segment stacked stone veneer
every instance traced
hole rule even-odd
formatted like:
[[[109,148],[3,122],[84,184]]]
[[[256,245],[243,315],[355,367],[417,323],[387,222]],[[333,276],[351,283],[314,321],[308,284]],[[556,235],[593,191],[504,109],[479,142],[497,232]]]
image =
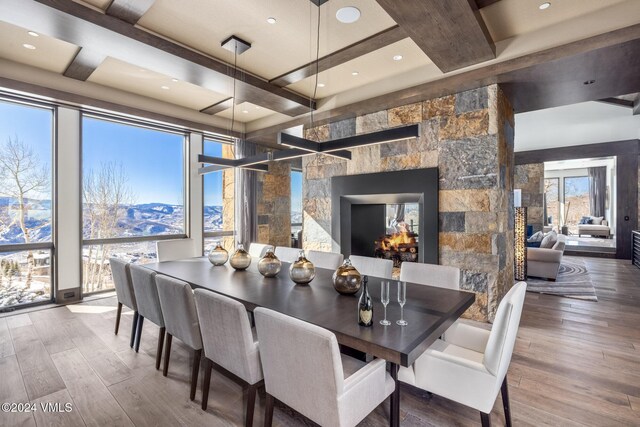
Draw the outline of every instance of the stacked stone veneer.
[[[536,163],[532,164],[518,165],[515,168],[515,174],[514,189],[521,189],[522,206],[527,208],[527,225],[533,225],[533,232],[541,231],[544,223],[544,163]]]
[[[352,149],[352,161],[346,161],[320,155],[304,157],[303,162],[304,229],[303,242],[305,249],[331,250],[331,176],[338,176],[407,169],[438,167],[440,176],[439,209],[439,258],[441,264],[456,266],[462,269],[461,289],[476,292],[476,303],[465,315],[478,320],[491,320],[501,299],[513,283],[513,188],[514,166],[513,143],[513,114],[511,106],[497,85],[394,108],[306,130],[306,137],[320,141],[365,133],[411,123],[422,123],[421,138]]]
[[[291,242],[291,200],[290,163],[284,162],[269,162],[269,173],[258,173],[257,220],[258,224],[257,237],[258,242],[278,246],[290,246]]]

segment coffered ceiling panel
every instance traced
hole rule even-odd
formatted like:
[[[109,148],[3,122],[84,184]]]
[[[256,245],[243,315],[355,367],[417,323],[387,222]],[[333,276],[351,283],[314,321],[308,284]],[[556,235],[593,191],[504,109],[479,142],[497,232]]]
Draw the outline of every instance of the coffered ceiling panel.
[[[193,109],[199,110],[227,98],[227,96],[201,87],[193,84],[181,81],[173,81],[172,77],[132,65],[109,57],[93,72],[88,81],[149,97]]]
[[[416,68],[428,66],[431,62],[423,52],[410,38],[403,40],[320,73],[318,77],[317,97],[319,99],[375,82],[395,75],[399,75]],[[312,96],[316,82],[315,75],[287,87],[307,96]],[[399,56],[403,57],[399,60],[394,60]],[[372,93],[373,97],[379,93]]]
[[[38,34],[34,36],[29,34],[30,30],[0,21],[0,57],[50,71],[62,73],[75,56],[78,50],[77,46],[46,36]],[[31,48],[23,46],[26,45]]]
[[[235,35],[251,43],[252,48],[238,57],[238,65],[252,73],[267,79],[272,79],[315,59],[316,20],[320,9],[320,57],[357,42],[394,25],[394,21],[372,0],[331,0],[319,8],[309,1],[301,0],[279,0],[259,1],[237,0],[157,0],[148,12],[137,23],[142,27],[228,62],[233,62],[233,54],[220,46],[221,42],[231,35]],[[336,11],[344,6],[356,6],[361,12],[361,17],[357,22],[350,24],[341,23],[336,18]],[[266,21],[269,17],[277,19],[273,25]]]
[[[630,2],[640,3],[636,0],[551,0],[548,8],[542,10],[538,7],[546,0],[501,0],[481,10],[481,14],[494,41],[499,41],[540,29],[556,24],[621,3]]]
[[[280,114],[268,109],[252,104],[248,102],[244,102],[235,106],[235,112],[233,112],[231,108],[217,114],[217,116],[231,119],[233,114],[234,121],[242,123],[250,122],[267,116],[274,115],[286,118],[287,116]]]

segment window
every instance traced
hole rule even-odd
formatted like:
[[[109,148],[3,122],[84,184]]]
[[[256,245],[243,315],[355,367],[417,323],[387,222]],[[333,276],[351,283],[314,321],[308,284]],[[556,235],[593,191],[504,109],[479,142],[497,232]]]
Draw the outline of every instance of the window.
[[[590,215],[589,182],[589,176],[579,176],[577,177],[568,177],[564,178],[564,210],[565,222],[570,228],[571,232],[577,232],[577,228],[571,231],[571,227],[577,225],[582,217]]]
[[[544,224],[547,225],[557,226],[560,221],[560,210],[559,187],[559,178],[548,178],[544,180],[544,204],[546,215]]]
[[[291,222],[292,232],[295,236],[302,228],[302,221],[303,223],[302,214],[303,210],[302,203],[302,172],[297,170],[291,170]]]
[[[115,256],[131,262],[142,263],[155,260],[155,241],[162,239],[185,237],[185,180],[184,159],[185,135],[161,129],[108,120],[91,116],[83,116],[82,124],[83,200],[83,292],[88,293],[113,288],[108,259]]]
[[[234,246],[234,169],[225,169],[203,175],[203,226],[205,241],[205,254],[219,240],[227,250],[232,250]],[[232,145],[209,139],[205,139],[203,145],[203,154],[211,156],[229,158],[233,158]]]
[[[52,183],[53,109],[0,100],[0,310],[13,306],[48,301],[52,299],[52,288],[51,259],[53,246],[52,199]]]

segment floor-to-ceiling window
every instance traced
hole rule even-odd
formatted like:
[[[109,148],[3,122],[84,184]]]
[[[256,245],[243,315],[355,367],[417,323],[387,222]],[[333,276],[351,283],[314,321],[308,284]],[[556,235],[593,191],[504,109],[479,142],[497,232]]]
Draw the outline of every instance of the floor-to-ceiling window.
[[[546,218],[544,220],[544,225],[554,226],[558,226],[560,219],[560,209],[559,186],[559,178],[546,178],[544,181],[544,206]]]
[[[108,261],[110,257],[117,257],[130,262],[141,263],[154,261],[156,256],[155,242],[162,239],[180,238],[186,236],[185,197],[185,134],[161,128],[84,115],[82,121],[82,142],[83,264],[83,292],[88,293],[111,289],[113,285]]]
[[[53,287],[52,261],[53,245],[53,199],[52,195],[53,169],[53,125],[54,109],[47,107],[20,103],[0,98],[0,310],[15,306],[51,300]]]
[[[564,177],[564,211],[565,223],[569,228],[570,232],[576,234],[579,221],[583,217],[589,217],[591,210],[589,196],[589,176],[576,176],[574,177]]]
[[[298,237],[299,233],[302,229],[303,220],[302,215],[303,210],[302,203],[302,175],[303,175],[302,171],[292,169],[291,174],[291,224],[293,241],[297,244],[298,247],[301,247]]]
[[[205,253],[209,251],[218,241],[228,250],[232,250],[234,246],[234,172],[232,168],[208,173],[203,175],[203,225]],[[211,139],[204,139],[203,146],[203,153],[208,156],[232,158],[233,147],[229,144]]]

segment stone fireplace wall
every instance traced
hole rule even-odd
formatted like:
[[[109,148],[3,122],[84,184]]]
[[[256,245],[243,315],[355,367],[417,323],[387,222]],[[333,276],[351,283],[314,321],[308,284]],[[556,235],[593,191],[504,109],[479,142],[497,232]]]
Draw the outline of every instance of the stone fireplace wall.
[[[521,189],[522,202],[522,206],[527,208],[527,225],[533,225],[533,232],[542,231],[544,220],[544,163],[532,163],[534,164],[517,165],[515,168],[515,174],[514,189]]]
[[[483,321],[492,320],[500,300],[513,284],[513,225],[514,131],[513,110],[497,84],[487,87],[368,114],[306,130],[306,137],[320,141],[366,133],[406,124],[422,123],[422,134],[420,138],[353,149],[351,162],[320,155],[303,157],[303,221],[304,225],[303,244],[306,249],[331,250],[331,176],[434,167],[439,167],[439,264],[456,266],[462,269],[461,289],[476,292],[476,302],[464,316]]]

